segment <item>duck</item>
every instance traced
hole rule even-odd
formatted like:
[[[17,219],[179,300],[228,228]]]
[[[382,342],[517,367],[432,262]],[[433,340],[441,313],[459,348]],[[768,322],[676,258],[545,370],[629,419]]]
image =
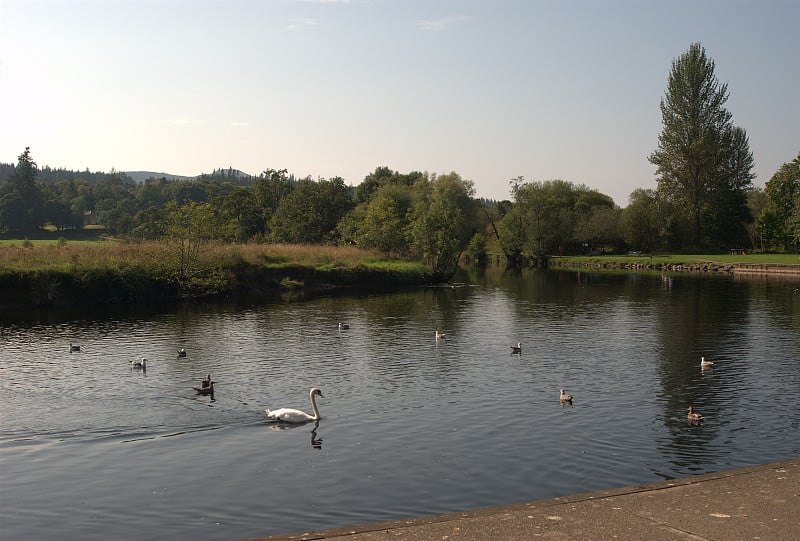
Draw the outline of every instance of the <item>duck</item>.
[[[201,388],[206,388],[210,386],[213,383],[211,379],[211,374],[207,374],[205,379],[201,381]]]
[[[690,405],[688,408],[688,413],[687,417],[690,422],[698,422],[703,420],[704,418],[701,414],[693,411],[693,407]]]
[[[447,336],[446,333],[441,332],[437,330],[435,332],[435,339],[438,340],[443,339]]]
[[[565,392],[565,389],[560,389],[560,401],[563,402],[567,402],[571,403],[573,399],[573,396]]]
[[[140,359],[142,360],[132,360],[130,363],[132,368],[146,370],[147,359],[145,358]]]
[[[266,417],[271,421],[277,421],[296,424],[314,421],[318,421],[321,417],[316,402],[316,396],[325,398],[322,392],[319,388],[313,388],[309,391],[309,395],[314,415],[311,415],[301,410],[289,408],[282,408],[275,410],[265,409]]]
[[[194,389],[198,395],[207,395],[214,396],[214,381],[208,381],[204,380],[201,385],[201,387],[194,387]]]
[[[181,358],[186,357],[187,355],[185,348],[180,348],[178,351],[178,357]]]
[[[350,327],[350,325],[346,323],[341,323],[341,321],[338,325],[339,330],[348,330]]]
[[[511,353],[514,354],[521,354],[521,344],[522,343],[518,342],[515,347],[514,345],[510,346],[511,348]]]
[[[81,348],[80,345],[76,344],[70,343],[69,347],[70,349],[68,350],[72,353],[73,352],[80,352]]]
[[[714,363],[715,362],[706,360],[704,356],[701,356],[701,360],[700,364],[701,368],[706,368],[710,367],[714,365]]]

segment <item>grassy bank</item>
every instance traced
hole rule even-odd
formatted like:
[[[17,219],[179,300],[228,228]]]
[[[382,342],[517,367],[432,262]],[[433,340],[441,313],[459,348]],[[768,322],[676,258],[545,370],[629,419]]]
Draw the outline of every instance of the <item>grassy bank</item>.
[[[19,243],[0,245],[0,303],[7,306],[65,305],[90,302],[125,303],[163,302],[188,298],[266,296],[289,290],[308,290],[341,287],[392,287],[425,283],[429,278],[420,264],[386,257],[352,247],[337,247],[260,244],[234,245],[208,245],[193,258],[182,258],[178,245],[165,243],[69,243],[23,245]]]

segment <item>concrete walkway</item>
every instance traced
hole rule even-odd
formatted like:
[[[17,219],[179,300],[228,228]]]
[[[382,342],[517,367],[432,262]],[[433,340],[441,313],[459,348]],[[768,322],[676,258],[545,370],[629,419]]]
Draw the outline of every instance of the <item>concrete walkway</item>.
[[[397,521],[260,538],[264,541],[294,541],[324,539],[366,541],[403,540],[493,541],[538,539],[553,540],[693,540],[735,541],[752,540],[777,541],[800,541],[800,459],[787,461],[611,490],[536,501],[529,503]]]

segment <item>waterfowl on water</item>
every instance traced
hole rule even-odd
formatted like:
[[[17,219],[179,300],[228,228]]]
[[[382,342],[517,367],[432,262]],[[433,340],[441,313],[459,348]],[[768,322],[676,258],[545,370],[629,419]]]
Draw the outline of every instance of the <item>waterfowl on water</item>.
[[[350,328],[350,325],[346,323],[341,323],[341,321],[338,325],[339,330],[346,330]]]
[[[690,405],[688,408],[688,413],[687,417],[689,421],[694,422],[702,421],[704,418],[701,414],[693,411],[693,407]]]
[[[178,356],[179,358],[186,357],[187,355],[185,348],[180,348],[178,351]]]
[[[201,388],[206,388],[210,386],[213,383],[211,379],[211,374],[207,374],[205,379],[201,381]]]
[[[438,340],[443,339],[446,337],[446,333],[440,332],[437,329],[435,332],[435,339]]]
[[[703,357],[702,355],[700,364],[701,368],[706,368],[710,367],[714,365],[714,363],[715,362],[706,360],[704,356]]]
[[[194,387],[194,389],[198,395],[209,395],[214,396],[214,382],[209,380],[207,386],[205,379],[201,387]]]
[[[70,347],[69,351],[72,352],[80,352],[81,348],[80,345],[70,343],[69,347]]]
[[[511,353],[514,354],[521,354],[521,344],[522,343],[518,342],[515,347],[514,345],[510,346],[511,348]]]
[[[568,402],[571,403],[573,399],[573,396],[565,392],[565,389],[560,389],[560,401],[564,402]]]
[[[290,408],[282,408],[275,410],[266,409],[265,412],[268,419],[272,421],[279,421],[289,423],[303,423],[311,421],[318,421],[321,417],[316,402],[316,396],[324,397],[320,389],[316,388],[312,388],[309,392],[310,399],[314,415],[313,416],[303,411]]]
[[[146,369],[147,359],[145,358],[140,359],[142,360],[132,360],[130,363],[132,368],[141,369]]]

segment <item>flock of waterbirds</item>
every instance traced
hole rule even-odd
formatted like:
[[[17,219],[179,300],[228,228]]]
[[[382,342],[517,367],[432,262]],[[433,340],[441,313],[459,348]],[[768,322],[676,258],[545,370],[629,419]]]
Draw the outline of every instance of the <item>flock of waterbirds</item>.
[[[264,409],[268,421],[295,424],[320,421],[321,417],[316,400],[318,396],[324,398],[322,391],[314,386],[309,392],[313,415],[307,413],[301,410],[292,408],[281,408],[274,410]],[[198,387],[193,387],[197,394],[209,396],[214,400],[214,382],[211,378],[211,374],[207,374]],[[694,410],[693,406],[689,405],[687,418],[690,424],[697,424],[704,420],[704,416]],[[147,358],[130,361],[131,368],[139,370],[146,371],[147,365]],[[559,400],[562,405],[573,403],[573,396],[569,394],[562,387],[560,391]],[[701,371],[711,368],[715,363],[702,356],[700,363]],[[522,355],[522,344],[510,345],[512,355]],[[445,340],[447,334],[436,329],[435,334],[435,341]],[[70,353],[81,352],[81,346],[70,342],[69,347]],[[339,331],[350,330],[350,324],[339,322],[338,327]],[[178,359],[187,357],[187,351],[183,347],[178,350]]]

